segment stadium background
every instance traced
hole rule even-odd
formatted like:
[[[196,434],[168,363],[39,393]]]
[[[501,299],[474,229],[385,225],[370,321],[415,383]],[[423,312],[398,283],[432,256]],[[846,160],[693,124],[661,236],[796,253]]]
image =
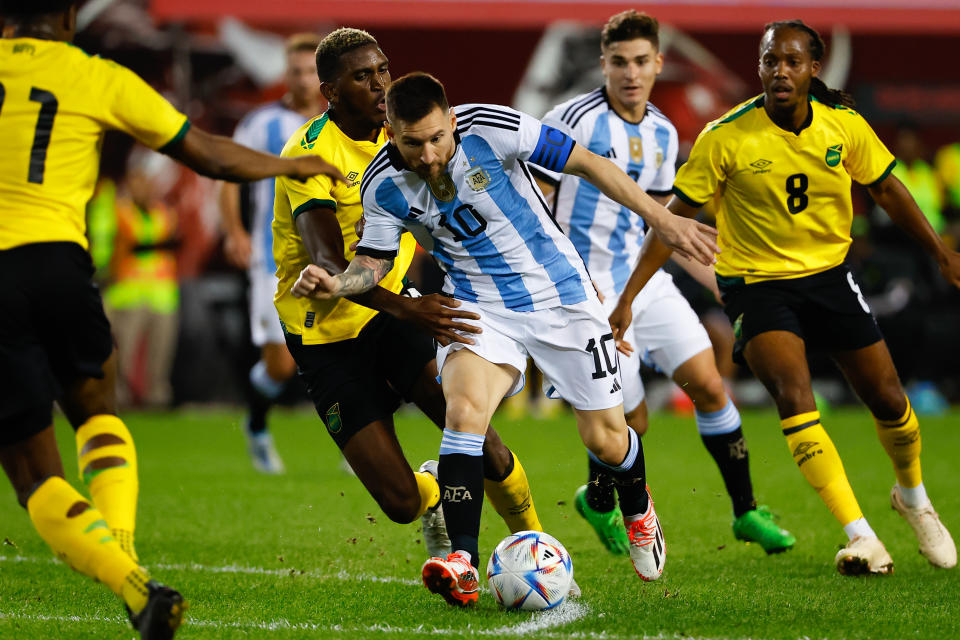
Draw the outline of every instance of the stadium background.
[[[611,14],[631,5],[609,2],[463,0],[334,2],[320,0],[93,0],[84,4],[78,45],[130,66],[162,90],[198,124],[229,136],[240,117],[263,100],[275,99],[284,92],[278,80],[282,68],[282,36],[307,30],[322,34],[342,24],[370,29],[389,56],[394,77],[412,70],[427,70],[446,82],[452,101],[513,104],[537,115],[596,75],[597,28]],[[665,27],[664,48],[668,59],[651,99],[675,121],[687,148],[703,123],[757,92],[756,50],[762,24],[773,19],[803,18],[823,34],[828,43],[827,77],[830,84],[853,93],[861,110],[895,154],[904,129],[916,130],[923,147],[919,153],[932,165],[936,150],[960,141],[960,67],[952,61],[960,41],[960,6],[952,0],[661,1],[632,5],[657,16]],[[222,253],[215,183],[179,171],[163,178],[168,184],[168,202],[179,218],[180,329],[172,378],[174,403],[236,402],[242,398],[248,365],[257,357],[248,342],[244,275],[228,265]],[[864,190],[856,191],[857,235],[850,257],[868,299],[878,315],[904,382],[911,385],[917,406],[935,412],[960,399],[960,293],[948,290],[931,261],[875,210]],[[132,143],[120,137],[108,137],[102,174],[122,183]],[[814,360],[813,368],[822,390],[836,401],[851,401],[829,363]],[[943,234],[955,246],[960,235],[960,203],[943,202]]]

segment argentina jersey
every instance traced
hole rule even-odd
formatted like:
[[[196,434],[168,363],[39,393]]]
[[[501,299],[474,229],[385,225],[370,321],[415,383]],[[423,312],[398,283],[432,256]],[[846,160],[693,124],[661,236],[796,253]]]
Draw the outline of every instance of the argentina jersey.
[[[675,174],[678,140],[675,126],[653,105],[648,102],[645,115],[639,123],[631,123],[621,118],[610,105],[605,90],[601,88],[574,98],[555,107],[543,119],[544,123],[563,131],[594,153],[608,158],[632,178],[650,195],[670,196]],[[640,216],[605,196],[593,185],[575,176],[560,175],[555,198],[554,215],[577,249],[599,290],[606,296],[620,296],[638,259],[646,225]]]
[[[366,226],[357,252],[372,255],[390,255],[397,249],[401,232],[406,229],[433,255],[445,273],[444,291],[458,299],[504,307],[517,311],[530,311],[580,303],[594,294],[583,264],[571,242],[556,225],[526,163],[533,163],[558,173],[564,166],[575,143],[568,136],[521,112],[502,106],[471,104],[456,107],[456,147],[445,176],[434,188],[405,166],[394,144],[385,145],[367,168],[360,188]]]
[[[279,156],[289,138],[308,119],[299,113],[289,109],[279,102],[273,102],[258,108],[246,115],[239,123],[233,137],[237,143],[274,155]],[[251,216],[251,271],[263,272],[273,275],[276,270],[272,248],[272,225],[275,193],[275,182],[272,177],[248,185]]]

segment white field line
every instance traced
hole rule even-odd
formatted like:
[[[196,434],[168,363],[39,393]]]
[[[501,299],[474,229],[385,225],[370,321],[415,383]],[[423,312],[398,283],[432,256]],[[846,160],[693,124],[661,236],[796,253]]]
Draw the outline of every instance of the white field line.
[[[462,628],[440,628],[424,625],[409,627],[384,624],[361,626],[327,625],[308,622],[293,622],[282,618],[264,622],[249,621],[233,622],[196,619],[186,615],[184,626],[218,629],[235,629],[265,631],[291,631],[338,632],[342,633],[375,632],[387,634],[422,635],[442,635],[463,634],[498,637],[511,636],[523,637],[535,632],[544,638],[580,638],[594,640],[618,640],[628,637],[590,632],[560,633],[549,629],[580,619],[589,613],[589,608],[579,603],[565,603],[555,609],[539,614],[533,614],[531,620],[515,625],[506,625],[493,629],[478,629],[469,624]],[[57,616],[0,612],[0,620],[5,619],[28,621],[64,623],[110,624],[127,625],[126,619],[121,616]]]
[[[590,608],[581,602],[567,601],[555,609],[541,613],[532,614],[530,618],[513,625],[506,625],[493,629],[474,629],[469,626],[465,629],[439,629],[422,625],[411,628],[388,625],[375,625],[368,627],[343,627],[339,625],[323,625],[307,622],[293,622],[283,619],[266,622],[226,622],[188,618],[187,623],[191,626],[218,628],[255,629],[267,631],[284,630],[305,630],[318,631],[399,633],[417,635],[428,635],[470,632],[475,635],[499,637],[506,636],[525,636],[536,632],[542,637],[554,637],[548,630],[565,625],[585,617],[590,613]],[[361,574],[355,575],[342,571],[332,574],[291,569],[270,569],[237,565],[217,567],[195,563],[183,564],[160,564],[153,565],[161,570],[284,576],[289,575],[307,576],[321,580],[367,581],[418,586],[422,583],[417,580]],[[0,618],[60,622],[116,622],[127,624],[123,617],[82,616],[49,616],[0,612]],[[58,559],[23,556],[0,556],[0,562],[47,564],[62,564]],[[621,637],[602,633],[576,633],[556,635],[560,637],[616,640]]]

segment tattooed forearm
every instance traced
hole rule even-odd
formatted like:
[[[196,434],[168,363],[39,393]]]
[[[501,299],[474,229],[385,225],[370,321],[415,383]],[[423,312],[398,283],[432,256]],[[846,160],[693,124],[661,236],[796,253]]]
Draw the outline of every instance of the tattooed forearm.
[[[393,258],[382,259],[358,254],[351,262],[345,271],[334,277],[337,281],[336,296],[341,297],[355,295],[373,289],[392,268],[394,262]]]

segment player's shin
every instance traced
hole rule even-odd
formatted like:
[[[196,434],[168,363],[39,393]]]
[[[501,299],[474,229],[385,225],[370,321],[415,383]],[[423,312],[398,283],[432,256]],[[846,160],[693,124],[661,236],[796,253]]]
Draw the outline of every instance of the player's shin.
[[[76,436],[80,477],[90,493],[93,503],[108,523],[113,536],[122,548],[134,561],[138,561],[134,545],[134,535],[138,495],[138,476],[136,451],[131,434],[123,422],[115,415],[98,415],[91,418],[77,429]]]
[[[847,478],[843,465],[836,448],[821,424],[819,411],[800,414],[781,420],[782,430],[795,462],[810,485],[815,489],[831,512],[844,528],[851,539],[856,536],[876,536],[866,522]]]
[[[483,465],[482,450],[484,438],[483,434],[475,434],[444,429],[440,449],[438,468],[438,480],[446,526],[453,551],[467,553],[475,567],[479,566],[478,540],[483,496]]]
[[[523,467],[514,453],[510,451],[511,461],[502,477],[485,477],[484,486],[486,495],[498,513],[507,525],[511,533],[526,530],[543,531],[535,509],[527,477]]]
[[[626,455],[619,464],[613,465],[604,462],[591,452],[591,459],[607,467],[612,478],[618,494],[621,510],[626,518],[646,512],[648,505],[648,495],[646,489],[645,464],[643,449],[640,438],[633,429],[627,428],[628,446]]]
[[[696,411],[696,422],[703,443],[715,461],[721,473],[728,493],[731,499],[735,518],[751,510],[756,508],[749,469],[749,456],[741,425],[740,416],[733,402],[729,400],[723,409],[713,412]]]
[[[610,512],[617,506],[616,501],[615,485],[609,467],[600,462],[593,456],[588,457],[588,482],[586,486],[585,499],[588,506],[595,512],[604,513]]]
[[[88,503],[86,499],[60,477],[51,477],[42,483],[28,499],[27,508],[32,521],[39,534],[55,553],[73,569],[105,584],[124,601],[135,615],[145,607],[148,597],[147,583],[150,577],[120,546],[113,537],[102,513]]]
[[[440,493],[437,479],[431,473],[424,471],[416,471],[414,474],[420,499],[420,506],[416,518],[422,517],[427,510],[434,508],[440,501]]]
[[[925,505],[928,501],[922,482],[920,458],[921,448],[921,437],[917,418],[908,399],[906,409],[903,415],[895,420],[882,420],[875,418],[879,440],[893,463],[895,473],[902,497],[909,507],[917,507]]]

